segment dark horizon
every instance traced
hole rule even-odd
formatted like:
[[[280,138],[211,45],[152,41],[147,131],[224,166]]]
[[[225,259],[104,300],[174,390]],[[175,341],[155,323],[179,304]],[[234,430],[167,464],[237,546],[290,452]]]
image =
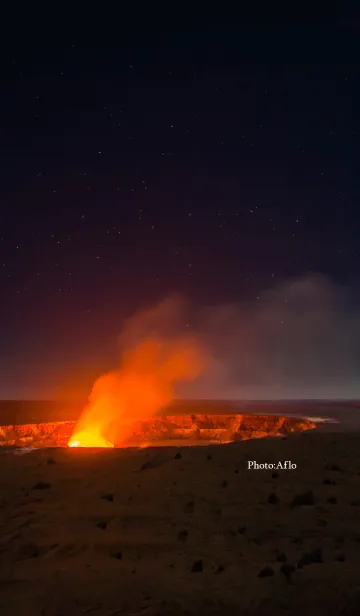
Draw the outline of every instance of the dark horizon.
[[[360,429],[360,400],[323,400],[317,399],[311,400],[207,400],[176,399],[160,411],[159,415],[229,415],[233,414],[256,415],[276,415],[320,420],[321,417],[325,422],[327,431],[330,428],[336,430],[336,426],[340,424],[341,430],[350,430]],[[11,400],[13,401],[0,401],[0,425],[36,424],[58,422],[76,422],[86,405],[86,401],[74,401],[66,403],[59,401],[36,401],[32,400],[22,401]]]

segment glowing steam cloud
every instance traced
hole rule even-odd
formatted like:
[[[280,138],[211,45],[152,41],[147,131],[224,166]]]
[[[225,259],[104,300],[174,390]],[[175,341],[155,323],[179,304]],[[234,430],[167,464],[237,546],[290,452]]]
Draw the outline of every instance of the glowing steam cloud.
[[[115,442],[118,446],[128,438],[134,421],[146,419],[155,415],[174,399],[174,386],[176,382],[193,380],[203,371],[206,364],[205,353],[197,341],[190,336],[185,335],[173,337],[170,330],[181,310],[181,303],[176,299],[169,299],[152,310],[139,312],[128,324],[121,338],[124,347],[120,368],[102,376],[95,382],[88,403],[79,420],[68,445],[72,447],[113,447]]]

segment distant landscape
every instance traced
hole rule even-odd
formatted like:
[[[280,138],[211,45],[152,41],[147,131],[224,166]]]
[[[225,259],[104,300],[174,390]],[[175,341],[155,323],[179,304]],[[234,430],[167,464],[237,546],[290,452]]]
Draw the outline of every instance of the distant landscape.
[[[360,429],[360,400],[258,400],[245,401],[241,400],[176,400],[170,406],[163,410],[162,414],[183,414],[212,413],[216,414],[241,413],[262,413],[298,416],[331,418],[340,422],[344,428]],[[39,423],[49,421],[73,421],[77,419],[86,402],[78,401],[74,402],[34,400],[0,401],[0,425],[32,423]]]

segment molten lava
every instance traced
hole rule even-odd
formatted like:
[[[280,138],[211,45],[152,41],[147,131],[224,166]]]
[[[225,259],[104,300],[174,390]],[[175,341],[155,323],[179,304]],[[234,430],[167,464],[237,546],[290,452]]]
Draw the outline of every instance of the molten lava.
[[[76,432],[70,439],[68,445],[70,447],[86,447],[99,448],[106,447],[110,448],[115,446],[104,439],[98,434],[94,432],[90,431],[83,431],[81,432]]]
[[[180,339],[171,342],[155,338],[147,338],[139,344],[130,347],[124,352],[120,368],[102,376],[95,382],[88,403],[80,417],[68,445],[72,447],[113,447],[115,442],[119,445],[126,442],[131,435],[134,422],[159,415],[160,411],[173,400],[175,382],[195,379],[202,371],[205,364],[204,354],[196,342],[187,336]]]

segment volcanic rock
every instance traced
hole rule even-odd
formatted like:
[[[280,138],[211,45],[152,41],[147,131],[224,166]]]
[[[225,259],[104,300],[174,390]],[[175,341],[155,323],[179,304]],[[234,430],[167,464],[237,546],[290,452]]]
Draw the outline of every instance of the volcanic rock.
[[[315,428],[316,424],[309,420],[298,418],[273,415],[198,415],[194,415],[158,417],[148,419],[144,421],[134,421],[131,430],[131,434],[126,442],[121,441],[115,442],[115,446],[136,446],[145,442],[149,444],[164,441],[179,440],[186,441],[197,440],[218,443],[222,443],[274,436],[282,436]],[[0,445],[20,447],[66,447],[75,427],[75,421],[63,421],[34,424],[10,425],[0,426]],[[331,470],[340,470],[336,465],[332,465]],[[207,460],[212,459],[209,454]]]

